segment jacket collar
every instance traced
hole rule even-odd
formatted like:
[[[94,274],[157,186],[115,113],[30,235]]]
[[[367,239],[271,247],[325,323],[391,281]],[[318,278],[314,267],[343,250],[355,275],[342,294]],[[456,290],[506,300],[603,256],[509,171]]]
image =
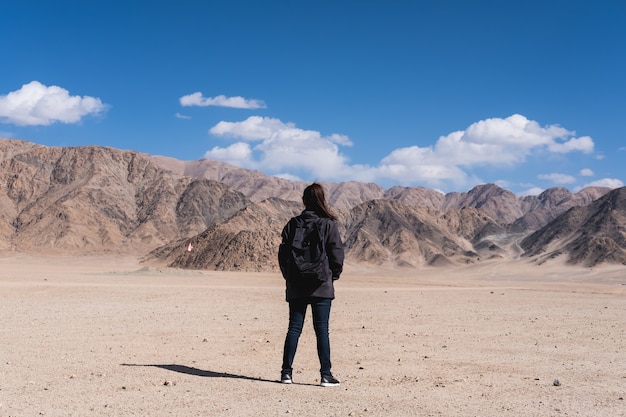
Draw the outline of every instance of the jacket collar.
[[[305,219],[315,218],[315,219],[320,217],[312,210],[306,210],[306,209],[301,212],[300,216]]]

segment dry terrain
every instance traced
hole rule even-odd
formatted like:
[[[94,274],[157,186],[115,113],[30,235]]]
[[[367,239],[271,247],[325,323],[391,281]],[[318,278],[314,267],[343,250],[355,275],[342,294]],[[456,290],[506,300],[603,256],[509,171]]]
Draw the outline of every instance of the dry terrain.
[[[626,274],[623,266],[571,267],[555,263],[539,266],[520,260],[486,262],[461,268],[377,269],[350,264],[338,284],[331,322],[334,373],[343,382],[339,388],[318,387],[318,370],[312,326],[308,317],[295,364],[294,385],[278,384],[283,339],[287,321],[282,279],[277,273],[194,271],[144,266],[133,257],[39,257],[6,254],[0,258],[0,344],[0,416],[393,416],[626,416]]]

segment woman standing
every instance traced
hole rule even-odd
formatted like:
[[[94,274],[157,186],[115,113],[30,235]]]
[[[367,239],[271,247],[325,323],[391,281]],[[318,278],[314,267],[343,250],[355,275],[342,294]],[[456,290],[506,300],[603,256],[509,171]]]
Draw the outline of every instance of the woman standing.
[[[286,282],[286,300],[289,304],[289,324],[287,334],[285,339],[281,375],[281,383],[292,384],[293,363],[304,322],[307,306],[311,305],[313,324],[316,336],[322,386],[336,386],[341,383],[331,374],[330,344],[328,326],[332,301],[335,296],[333,282],[339,278],[343,268],[344,254],[343,244],[335,222],[336,218],[330,211],[327,205],[323,188],[320,184],[314,183],[305,188],[303,195],[304,212],[289,221],[282,231],[282,242],[280,246],[278,258],[281,271]],[[290,268],[291,244],[298,224],[309,230],[314,227],[318,228],[326,256],[318,278],[314,280],[304,280]]]

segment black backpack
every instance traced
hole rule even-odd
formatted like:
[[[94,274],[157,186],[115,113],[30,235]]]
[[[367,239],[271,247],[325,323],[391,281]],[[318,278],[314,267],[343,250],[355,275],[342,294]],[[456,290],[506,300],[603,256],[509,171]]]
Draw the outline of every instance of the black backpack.
[[[324,235],[317,220],[306,222],[298,215],[294,220],[290,242],[287,242],[286,247],[282,248],[287,259],[287,274],[286,278],[292,280],[309,281],[325,281],[324,269],[327,268],[327,255],[325,250]]]

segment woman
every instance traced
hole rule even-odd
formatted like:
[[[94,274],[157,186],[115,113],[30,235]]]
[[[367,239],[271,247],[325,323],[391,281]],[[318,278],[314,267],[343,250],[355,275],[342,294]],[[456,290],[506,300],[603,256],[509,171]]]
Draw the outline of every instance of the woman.
[[[281,271],[286,281],[286,300],[289,304],[289,325],[284,345],[281,382],[288,384],[292,383],[293,363],[304,322],[307,306],[311,305],[313,323],[317,341],[317,350],[320,363],[321,386],[336,386],[341,383],[331,374],[330,347],[328,325],[332,301],[335,296],[333,282],[339,278],[343,268],[344,254],[343,244],[335,222],[336,218],[330,211],[327,205],[323,188],[320,184],[314,183],[305,188],[303,196],[304,211],[298,216],[291,219],[284,228],[278,257]],[[290,268],[291,245],[298,222],[309,230],[317,225],[326,256],[318,278],[314,280],[305,280]]]

